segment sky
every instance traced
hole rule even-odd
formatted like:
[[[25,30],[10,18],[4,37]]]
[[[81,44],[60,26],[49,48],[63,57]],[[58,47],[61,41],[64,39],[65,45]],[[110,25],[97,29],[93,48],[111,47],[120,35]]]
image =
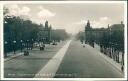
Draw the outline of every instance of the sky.
[[[53,29],[64,29],[69,33],[75,34],[79,32],[80,31],[84,31],[84,28],[88,20],[90,21],[92,27],[95,28],[107,27],[109,23],[110,25],[114,24],[119,23],[124,20],[124,7],[123,3],[69,3],[65,4],[63,3],[59,4],[53,3],[55,4],[11,4],[5,5],[9,10],[9,11],[8,15],[12,15],[19,16],[25,19],[29,19],[33,21],[35,23],[40,24],[40,23],[44,24],[47,19],[49,22],[49,24],[51,24]]]

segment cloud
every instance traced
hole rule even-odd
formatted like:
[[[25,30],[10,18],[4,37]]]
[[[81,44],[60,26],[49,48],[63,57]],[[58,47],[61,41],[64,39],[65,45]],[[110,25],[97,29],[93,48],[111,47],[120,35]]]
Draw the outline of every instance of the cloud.
[[[87,22],[87,20],[82,20],[78,22],[73,23],[77,25],[83,24],[86,24]]]
[[[111,24],[111,19],[108,17],[100,17],[98,21],[93,20],[95,21],[91,21],[91,24],[93,28],[99,28],[103,27],[106,28],[107,27],[110,22]]]
[[[51,10],[46,9],[41,6],[39,8],[40,10],[37,14],[38,18],[40,18],[44,20],[48,20],[47,19],[52,17],[56,15],[57,14],[50,11]]]
[[[34,22],[38,24],[43,23],[50,18],[55,16],[57,14],[55,13],[54,13],[51,11],[47,9],[42,6],[39,6],[37,10],[39,10],[33,14],[31,14],[31,8],[30,8],[27,6],[22,6],[22,7],[18,5],[7,5],[8,10],[9,8],[9,13],[6,15],[10,15],[19,16],[24,19],[29,19]]]
[[[100,21],[107,21],[108,19],[108,17],[102,17],[101,16]]]
[[[80,20],[82,21],[75,22],[68,25],[67,25],[65,29],[68,31],[66,32],[72,32],[74,34],[78,33],[80,31],[84,31],[85,30],[85,26],[86,26],[88,20]],[[106,28],[111,21],[112,20],[108,17],[101,17],[97,20],[90,20],[91,27],[95,28],[99,28],[103,27]]]
[[[20,12],[21,14],[25,15],[29,15],[30,10],[31,9],[25,6],[23,7],[22,8]]]
[[[93,28],[96,28],[107,27],[108,24],[111,23],[112,20],[108,17],[101,17],[97,20],[90,20],[90,23]],[[82,20],[78,22],[76,22],[73,24],[80,25],[81,24],[86,25],[86,24],[88,20]]]
[[[36,23],[39,24],[41,23],[41,24],[44,24],[46,20],[48,20],[53,17],[57,14],[51,11],[49,9],[44,8],[44,7],[40,6],[37,8],[38,11],[35,13],[35,16],[31,17],[30,20],[31,20]],[[39,9],[39,10],[38,9]]]
[[[9,13],[7,15],[22,16],[30,16],[30,8],[26,6],[20,7],[17,5],[8,5],[7,8],[9,9]]]

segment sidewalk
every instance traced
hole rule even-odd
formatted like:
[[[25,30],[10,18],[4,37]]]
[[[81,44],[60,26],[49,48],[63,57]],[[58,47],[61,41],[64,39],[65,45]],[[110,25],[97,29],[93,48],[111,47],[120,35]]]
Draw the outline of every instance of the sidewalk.
[[[18,50],[18,51],[15,52],[15,54],[12,52],[6,54],[8,55],[5,59],[4,57],[4,62],[8,61],[21,55],[23,55],[23,52],[22,52]]]
[[[94,50],[98,52],[99,52],[100,55],[108,62],[121,72],[123,74],[122,70],[121,69],[121,65],[122,64],[118,63],[109,57],[104,54],[100,52],[100,48],[96,43],[94,49]]]

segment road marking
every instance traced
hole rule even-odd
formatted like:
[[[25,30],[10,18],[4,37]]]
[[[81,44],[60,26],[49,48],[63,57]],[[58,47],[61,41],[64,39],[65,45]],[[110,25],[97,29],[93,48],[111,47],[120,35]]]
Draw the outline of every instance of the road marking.
[[[68,43],[64,45],[57,53],[44,67],[35,75],[35,78],[53,78],[55,75],[57,71],[64,56],[65,55],[68,48],[72,40],[70,40],[67,42]]]

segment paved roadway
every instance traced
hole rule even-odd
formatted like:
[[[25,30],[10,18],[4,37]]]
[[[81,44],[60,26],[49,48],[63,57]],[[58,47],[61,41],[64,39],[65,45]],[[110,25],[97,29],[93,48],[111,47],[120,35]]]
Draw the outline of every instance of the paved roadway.
[[[103,58],[101,56],[96,50],[88,45],[85,46],[85,48],[83,48],[79,41],[72,41],[70,45],[60,66],[56,74],[58,74],[54,77],[58,78],[63,77],[68,78],[66,77],[70,78],[72,77],[81,78],[116,78],[123,77],[122,74],[109,63]]]
[[[28,56],[24,56],[22,55],[11,60],[5,62],[4,65],[5,68],[4,69],[5,75],[4,73],[5,78],[14,78],[12,77],[17,78],[31,78],[35,76],[35,74],[43,68],[46,63],[47,65],[47,63],[56,53],[56,51],[57,53],[62,46],[63,48],[63,45],[67,42],[62,42],[56,46],[51,45],[49,46],[50,45],[46,46],[46,47],[45,51],[39,51],[39,49],[37,49],[37,48],[31,51],[30,50],[30,55]]]
[[[45,51],[41,52],[38,50],[32,50],[30,56],[25,56],[27,57],[21,56],[16,58],[12,60],[5,62],[5,70],[4,68],[5,73],[5,77],[20,77],[24,78],[35,77],[35,74],[39,73],[44,72],[49,69],[50,70],[45,72],[54,72],[56,76],[53,77],[58,78],[74,78],[72,77],[79,78],[120,78],[124,76],[114,67],[100,55],[98,51],[88,45],[84,46],[86,47],[84,49],[83,47],[79,41],[76,41],[74,40],[65,47],[66,43],[62,43],[56,46],[49,46]],[[63,52],[65,49],[65,52],[60,55],[63,55],[59,57],[62,59],[57,58],[60,54],[58,53],[59,49],[63,46],[63,49],[61,49]],[[53,62],[49,59],[53,59],[54,62]],[[54,56],[55,57],[54,60],[52,57]],[[46,68],[44,70],[44,66],[48,68]],[[53,68],[55,68],[56,71],[55,72]],[[57,61],[54,61],[55,60]]]

